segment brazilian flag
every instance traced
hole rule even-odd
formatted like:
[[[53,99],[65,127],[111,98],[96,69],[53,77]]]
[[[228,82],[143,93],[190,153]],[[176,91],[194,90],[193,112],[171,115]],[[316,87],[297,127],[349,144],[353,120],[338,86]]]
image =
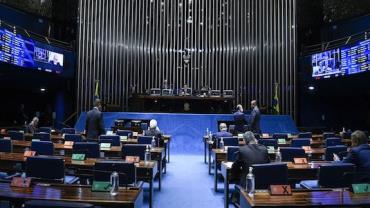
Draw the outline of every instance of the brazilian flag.
[[[99,99],[99,80],[96,80],[95,83],[95,90],[94,97],[95,99]]]
[[[273,102],[273,109],[274,109],[276,114],[280,114],[279,102],[279,98],[278,94],[279,90],[279,84],[277,83],[275,83],[274,97]]]

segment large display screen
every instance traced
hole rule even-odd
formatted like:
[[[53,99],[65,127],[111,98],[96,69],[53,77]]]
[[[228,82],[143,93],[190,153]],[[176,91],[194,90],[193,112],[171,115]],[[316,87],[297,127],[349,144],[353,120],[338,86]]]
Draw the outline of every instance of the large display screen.
[[[370,71],[370,40],[366,40],[352,46],[345,47],[327,51],[315,54],[312,55],[312,77],[319,79],[322,78],[328,78],[348,75],[355,74],[363,72]]]
[[[63,72],[64,56],[62,53],[58,52],[58,48],[52,46],[44,43],[39,42],[29,38],[24,37],[23,35],[17,34],[13,32],[8,28],[0,27],[0,61],[19,66],[43,71],[51,72],[59,74]]]

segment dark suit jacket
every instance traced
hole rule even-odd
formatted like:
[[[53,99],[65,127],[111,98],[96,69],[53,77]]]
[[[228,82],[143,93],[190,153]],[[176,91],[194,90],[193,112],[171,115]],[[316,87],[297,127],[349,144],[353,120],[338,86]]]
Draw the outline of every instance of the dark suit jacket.
[[[260,116],[261,118],[260,112],[258,108],[259,107],[254,107],[254,108],[251,113],[251,118],[250,123],[251,131],[255,133],[261,133],[260,126]]]
[[[254,164],[261,164],[268,163],[270,162],[267,149],[264,145],[256,144],[248,144],[250,145],[245,145],[241,147],[240,147],[239,151],[238,158],[234,163],[232,167],[232,174],[235,176],[240,176],[240,185],[245,188],[246,179],[246,175],[247,175],[249,171],[249,167]]]
[[[147,130],[143,133],[145,133],[145,136],[154,136],[159,139],[159,146],[162,147],[164,146],[164,142],[162,138],[162,132],[156,129],[151,129]]]
[[[103,113],[98,110],[97,108],[93,108],[92,110],[88,111],[86,118],[85,130],[86,130],[88,139],[98,139],[99,136],[106,133],[105,132],[103,117]]]
[[[245,116],[243,112],[238,111],[233,114],[234,116],[235,127],[235,131],[239,132],[244,133],[245,129],[244,128],[245,120]]]
[[[358,171],[362,172],[366,172],[370,174],[370,146],[367,144],[364,144],[360,145],[351,149],[347,156],[342,162],[347,163],[352,163],[356,165]]]

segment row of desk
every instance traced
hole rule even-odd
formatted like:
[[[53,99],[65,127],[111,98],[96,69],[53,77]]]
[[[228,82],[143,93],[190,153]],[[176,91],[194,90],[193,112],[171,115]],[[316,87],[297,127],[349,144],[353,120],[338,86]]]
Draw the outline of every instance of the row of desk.
[[[253,196],[249,196],[244,189],[240,187],[242,193],[240,196],[240,206],[243,207],[299,207],[315,206],[313,207],[330,206],[334,207],[351,206],[361,207],[364,205],[370,207],[370,194],[356,195],[346,190],[339,191],[328,189],[323,189],[314,191],[300,190],[293,190],[293,195],[289,196],[271,196],[267,190],[258,190]],[[207,136],[203,136],[204,148],[204,162],[207,163],[207,154],[208,156],[208,170],[210,175],[211,173],[212,165],[211,158],[213,158],[214,164],[214,190],[218,192],[218,164],[221,168],[221,174],[224,179],[224,206],[225,208],[229,207],[229,196],[230,192],[229,185],[232,183],[238,183],[240,178],[234,178],[231,169],[233,162],[227,162],[227,150],[223,149],[212,149],[214,145],[212,141],[209,141]],[[318,171],[321,165],[329,163],[328,161],[313,161],[306,164],[295,164],[291,162],[286,162],[288,169],[288,177],[290,181],[313,180],[317,179]],[[325,148],[322,147],[323,144],[322,135],[314,135],[311,141],[311,148],[304,151],[309,155],[311,159],[320,160],[325,153]],[[270,159],[274,160],[275,152],[269,152]],[[288,140],[287,143],[278,145],[282,147],[290,146],[290,142]],[[350,144],[350,140],[341,140],[346,144]],[[244,141],[240,141],[238,145],[244,145]],[[290,135],[290,139],[297,138]],[[261,138],[264,139],[269,139],[272,137]]]
[[[164,138],[165,144],[164,148],[160,147],[151,148],[151,154],[152,162],[147,163],[143,162],[135,163],[136,168],[137,180],[149,183],[149,206],[152,207],[153,197],[153,181],[157,175],[158,181],[158,190],[161,190],[162,169],[166,174],[166,166],[162,168],[163,161],[167,158],[167,162],[169,162],[170,156],[170,144],[171,136],[167,134]],[[71,159],[72,151],[72,146],[67,146],[63,144],[64,138],[62,135],[56,135],[52,134],[51,139],[54,145],[55,155],[64,156],[65,166],[70,169],[73,169],[77,175],[80,173],[86,176],[86,171],[92,172],[96,161],[103,159],[103,160],[110,159],[122,159],[122,146],[113,146],[109,149],[104,149],[100,151],[103,153],[103,158],[93,159],[95,158],[88,158],[83,161],[76,161]],[[30,148],[33,134],[25,134],[25,140],[12,140],[13,153],[0,153],[0,170],[12,171],[14,163],[25,163],[24,151]],[[135,200],[129,199],[125,201],[126,205],[130,204],[131,205],[122,207],[140,207],[142,202],[142,191],[140,187],[136,191],[132,192],[130,189],[128,191],[136,194]],[[105,205],[109,204],[109,206],[121,206],[120,199],[119,198],[117,204],[115,199],[104,201]],[[22,199],[11,199],[11,197],[0,191],[0,198],[12,201],[22,201]],[[137,144],[137,138],[130,138],[125,141],[122,141],[122,144]],[[95,204],[99,204],[104,203],[97,199],[96,202],[83,197],[77,201],[86,201]],[[51,200],[74,201],[63,195],[58,195],[57,199],[53,199]],[[98,193],[95,192],[91,194],[97,197],[101,195],[103,199],[108,194]],[[55,187],[60,188],[61,192],[67,188],[72,189],[74,188],[66,186],[60,186],[59,184]],[[84,186],[72,186],[83,190],[88,189]],[[37,198],[46,199],[47,197],[34,196]],[[141,203],[138,204],[138,199],[141,198]],[[125,190],[123,195],[128,195]],[[28,196],[23,198],[23,201],[27,199]],[[35,187],[41,187],[36,184]]]

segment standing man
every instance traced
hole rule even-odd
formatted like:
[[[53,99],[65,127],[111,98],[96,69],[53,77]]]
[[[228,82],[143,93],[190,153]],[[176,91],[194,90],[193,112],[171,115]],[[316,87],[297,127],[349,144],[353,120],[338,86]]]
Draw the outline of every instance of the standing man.
[[[244,128],[245,121],[245,117],[242,105],[240,104],[238,104],[236,108],[236,112],[233,115],[234,119],[235,127],[234,131],[238,133],[244,133],[245,129]]]
[[[260,126],[260,111],[257,105],[257,101],[256,100],[252,100],[251,103],[252,112],[251,113],[250,127],[252,132],[260,134],[261,133]]]
[[[94,103],[94,108],[87,113],[86,120],[85,128],[86,134],[88,139],[92,139],[97,140],[100,135],[105,134],[105,131],[103,118],[103,114],[101,111],[102,105],[100,99],[96,99]]]

